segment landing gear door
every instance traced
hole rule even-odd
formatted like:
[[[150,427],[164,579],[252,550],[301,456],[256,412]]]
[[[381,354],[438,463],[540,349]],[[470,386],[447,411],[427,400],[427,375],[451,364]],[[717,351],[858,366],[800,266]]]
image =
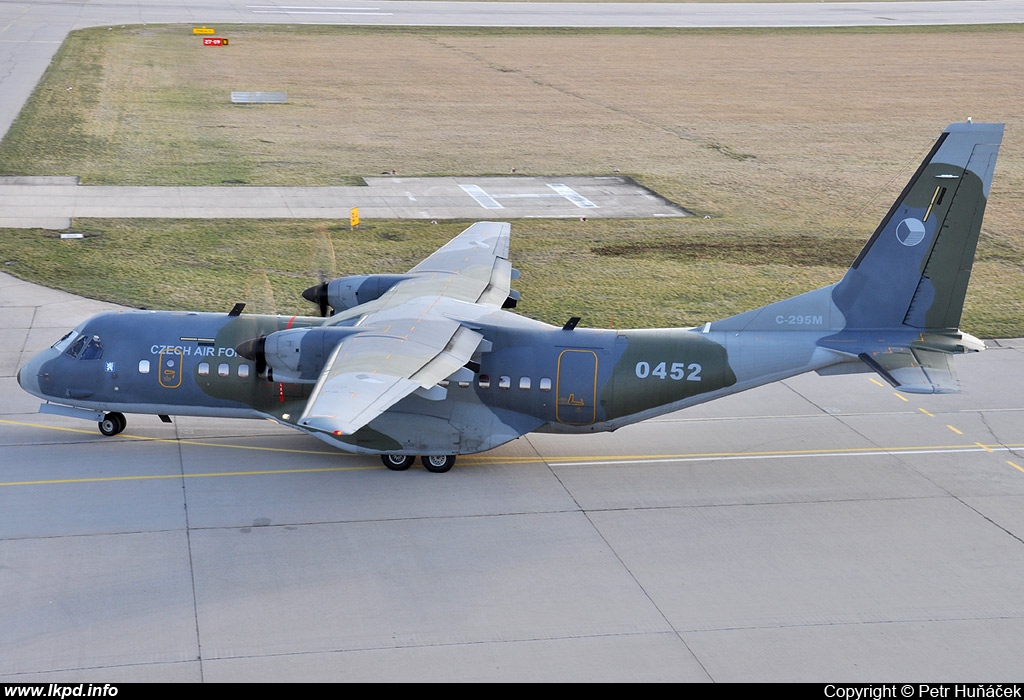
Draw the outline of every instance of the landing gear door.
[[[558,360],[556,417],[559,422],[571,425],[589,425],[596,421],[596,387],[598,359],[595,352],[588,350],[565,350],[560,355]]]

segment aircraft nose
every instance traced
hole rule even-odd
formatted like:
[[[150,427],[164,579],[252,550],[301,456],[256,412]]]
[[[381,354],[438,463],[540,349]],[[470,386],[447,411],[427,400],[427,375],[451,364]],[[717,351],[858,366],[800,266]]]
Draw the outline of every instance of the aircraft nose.
[[[41,393],[38,375],[41,365],[44,359],[41,354],[33,357],[18,370],[16,375],[18,383],[25,391],[36,396],[41,396]]]

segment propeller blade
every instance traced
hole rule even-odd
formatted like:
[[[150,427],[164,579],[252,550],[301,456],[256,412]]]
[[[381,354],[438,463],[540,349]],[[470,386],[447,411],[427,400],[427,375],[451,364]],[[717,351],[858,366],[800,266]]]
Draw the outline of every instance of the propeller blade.
[[[318,305],[319,312],[322,317],[328,316],[329,305],[328,294],[328,283],[326,281],[302,291],[302,296],[307,300]]]
[[[235,351],[238,355],[256,363],[256,371],[258,376],[264,376],[267,369],[265,350],[266,340],[265,335],[260,337],[244,341],[235,347]]]

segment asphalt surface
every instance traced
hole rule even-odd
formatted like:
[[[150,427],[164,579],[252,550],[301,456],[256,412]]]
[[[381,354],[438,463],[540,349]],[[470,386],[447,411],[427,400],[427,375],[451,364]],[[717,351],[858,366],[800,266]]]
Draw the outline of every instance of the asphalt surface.
[[[521,680],[596,681],[1013,681],[1024,669],[1024,391],[1024,341],[999,341],[984,353],[957,359],[964,394],[903,398],[867,375],[799,377],[609,434],[588,437],[531,435],[484,455],[462,458],[449,474],[386,471],[377,460],[330,451],[316,440],[261,421],[178,419],[166,426],[153,417],[130,416],[126,433],[106,439],[89,423],[35,413],[39,402],[16,387],[16,367],[86,317],[109,306],[0,276],[0,481],[0,681],[93,682],[155,681]],[[240,2],[11,3],[0,2],[0,119],[35,82],[66,29],[91,23],[154,21],[268,21]],[[436,21],[512,22],[490,3],[374,3],[379,20],[335,16],[301,21],[407,21],[416,13],[447,12]],[[597,21],[714,9],[706,6],[558,6],[525,3],[514,8],[538,22],[565,23],[565,15]],[[1020,4],[991,3],[908,3],[911,15],[968,7],[975,18]],[[805,7],[806,13],[859,11],[868,19],[902,10],[897,2]],[[716,9],[756,19],[784,5]],[[382,14],[403,4],[410,15]]]

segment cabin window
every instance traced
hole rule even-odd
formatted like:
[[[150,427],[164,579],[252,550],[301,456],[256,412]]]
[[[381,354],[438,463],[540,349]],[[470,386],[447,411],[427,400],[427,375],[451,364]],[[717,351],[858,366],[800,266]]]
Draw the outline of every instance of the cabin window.
[[[140,374],[148,374],[151,368],[149,360],[141,360],[138,366],[138,370]]]
[[[552,379],[545,377],[540,379],[539,386],[540,391],[550,391],[552,387]]]
[[[210,371],[210,364],[206,362],[200,362],[197,368],[198,375],[204,377],[209,375]]]
[[[228,377],[230,374],[229,364],[225,363],[221,363],[218,367],[218,376],[223,377]]]
[[[525,391],[531,388],[531,377],[521,377],[519,384],[519,389]]]
[[[481,389],[489,389],[491,384],[489,375],[481,374],[478,379],[478,387]]]
[[[463,388],[467,388],[470,386],[471,382],[469,381],[458,381],[458,387]]]
[[[438,382],[438,386],[439,386],[443,388],[447,388],[449,386],[450,382],[447,378]]]
[[[250,366],[247,364],[241,364],[238,368],[237,373],[238,377],[244,379],[249,377],[250,373]]]
[[[498,385],[499,389],[509,389],[511,385],[511,378],[505,375],[499,376],[499,383]]]

